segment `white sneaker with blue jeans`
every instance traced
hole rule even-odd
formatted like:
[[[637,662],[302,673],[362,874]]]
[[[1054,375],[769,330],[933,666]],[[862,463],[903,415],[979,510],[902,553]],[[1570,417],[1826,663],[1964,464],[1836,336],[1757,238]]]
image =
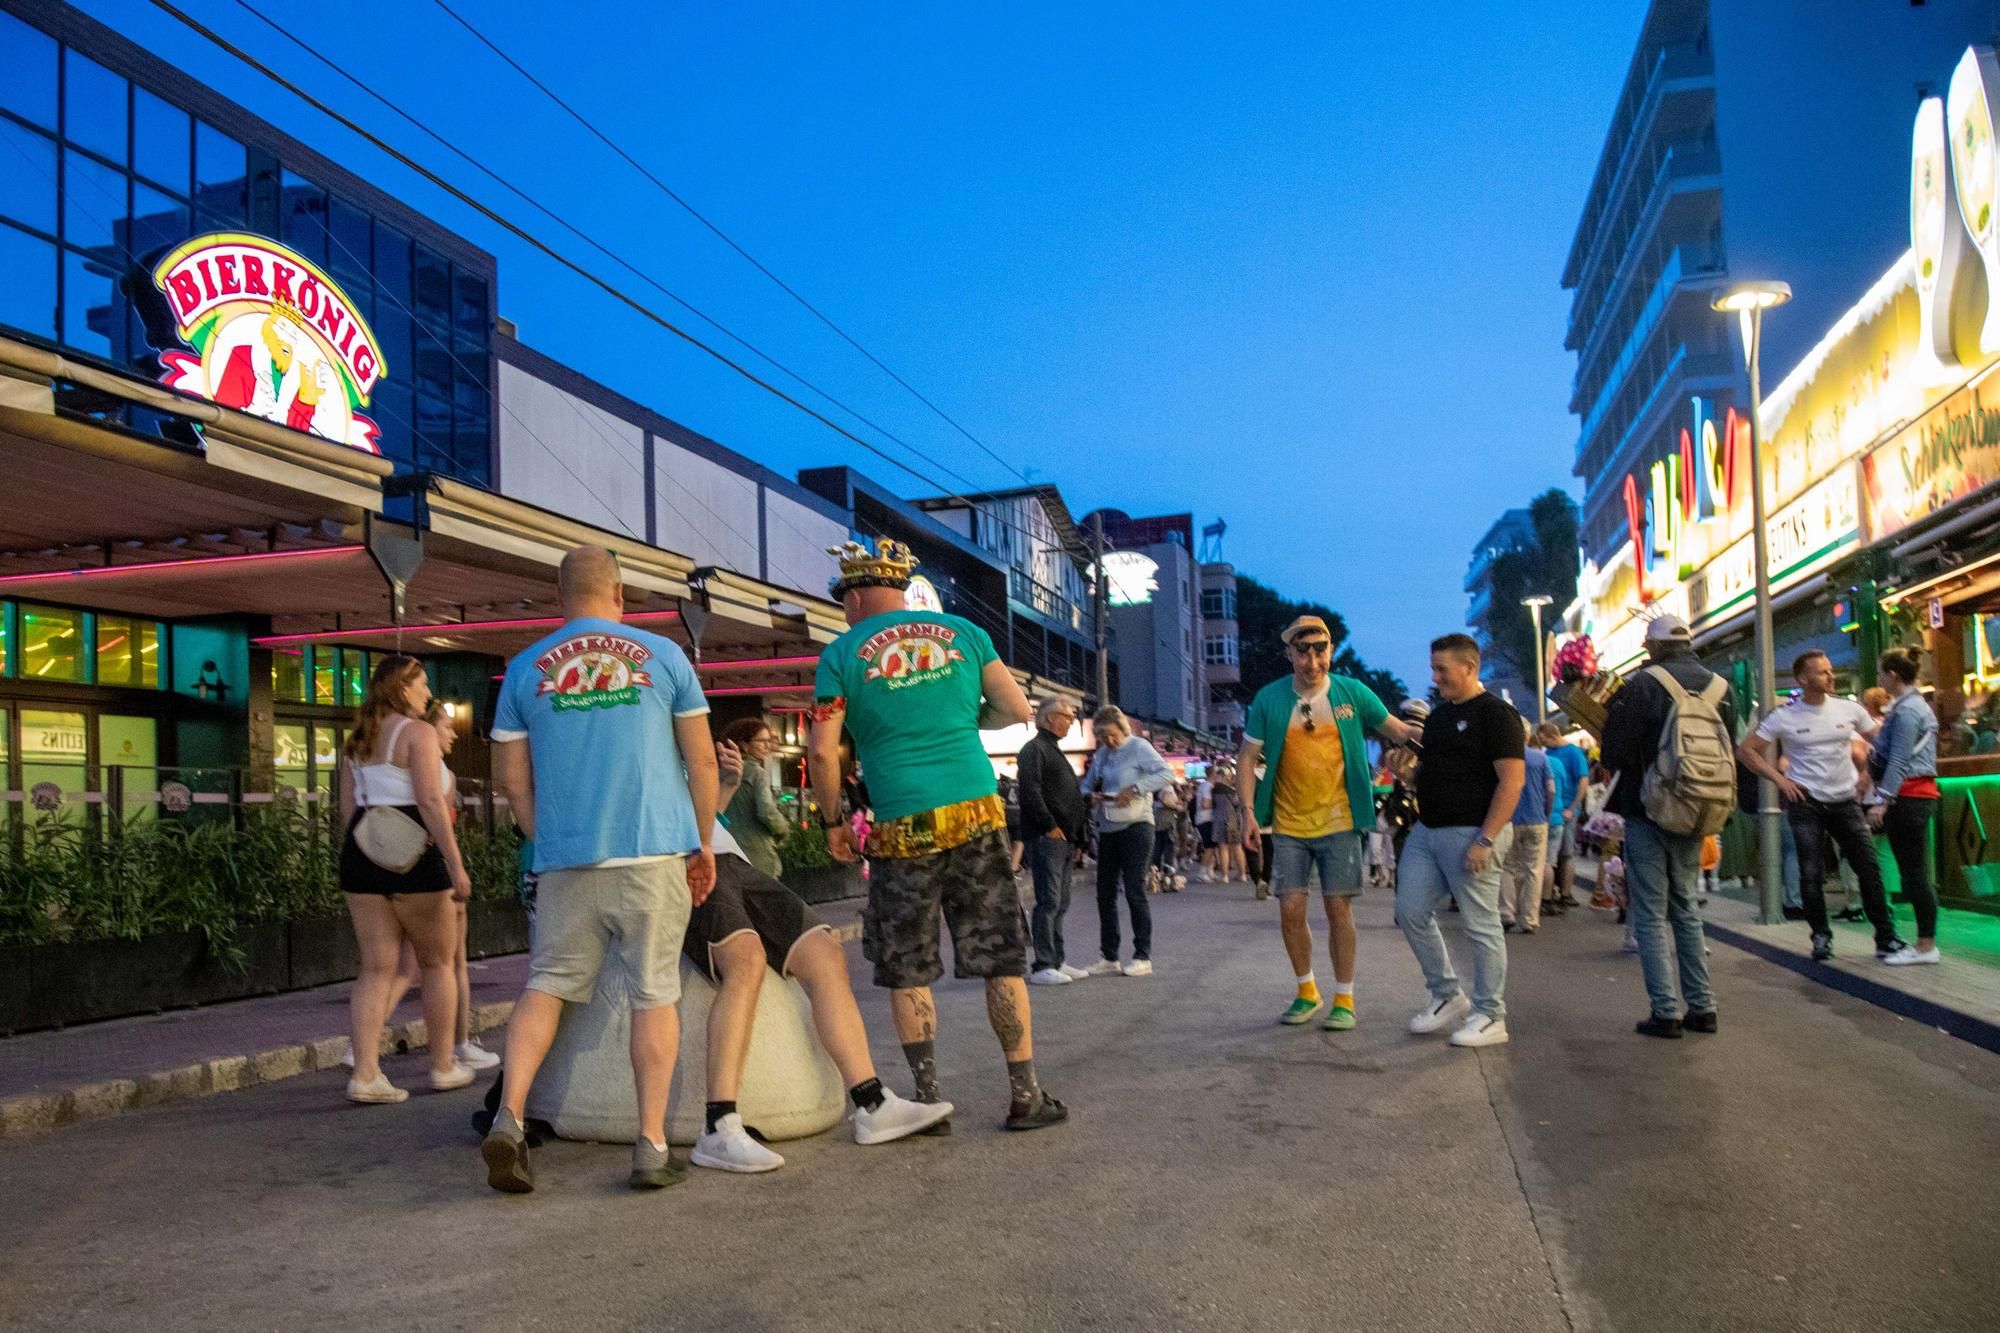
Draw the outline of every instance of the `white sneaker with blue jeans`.
[[[1396,889],[1396,919],[1425,977],[1433,1003],[1441,1006],[1462,993],[1435,913],[1450,898],[1459,902],[1461,924],[1472,950],[1473,973],[1472,1004],[1478,1015],[1497,1020],[1505,1018],[1504,995],[1507,961],[1505,939],[1500,917],[1500,882],[1512,829],[1503,827],[1485,870],[1475,876],[1464,867],[1465,854],[1480,830],[1477,826],[1435,828],[1419,823],[1411,830],[1398,865]]]

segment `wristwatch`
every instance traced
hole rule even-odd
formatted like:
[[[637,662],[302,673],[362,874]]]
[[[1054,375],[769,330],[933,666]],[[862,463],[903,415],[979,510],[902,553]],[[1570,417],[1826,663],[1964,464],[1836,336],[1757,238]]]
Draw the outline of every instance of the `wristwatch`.
[[[823,808],[818,811],[821,828],[828,829],[842,826],[846,822],[836,809],[829,818],[829,813]]]
[[[1474,845],[1490,849],[1495,845],[1493,839],[1484,834],[1483,831],[1475,835],[1473,842]]]

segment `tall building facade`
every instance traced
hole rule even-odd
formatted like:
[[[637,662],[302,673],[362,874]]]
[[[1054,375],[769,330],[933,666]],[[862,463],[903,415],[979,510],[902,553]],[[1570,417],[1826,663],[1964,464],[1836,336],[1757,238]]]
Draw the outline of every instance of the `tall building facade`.
[[[1793,286],[1794,302],[1765,321],[1766,388],[1879,279],[1906,243],[1910,126],[1921,91],[1937,92],[1967,43],[1991,40],[2000,20],[1994,0],[1841,4],[1836,20],[1819,0],[1714,5],[1710,0],[1654,0],[1647,11],[1564,266],[1561,284],[1573,293],[1565,345],[1578,356],[1570,406],[1580,421],[1573,471],[1585,481],[1580,538],[1590,578],[1605,578],[1621,560],[1648,564],[1662,553],[1634,549],[1648,506],[1666,503],[1676,456],[1697,457],[1705,436],[1747,432],[1747,377],[1730,321],[1710,308],[1714,294],[1734,280],[1783,279]]]
[[[1202,667],[1208,695],[1206,730],[1232,743],[1241,743],[1248,693],[1242,681],[1237,600],[1238,586],[1234,566],[1228,562],[1210,560],[1200,564],[1201,590]]]
[[[1084,517],[1084,531],[1093,531],[1101,523],[1105,544],[1106,597],[1112,650],[1119,665],[1118,705],[1136,718],[1172,723],[1195,732],[1204,729],[1209,691],[1203,665],[1202,573],[1195,557],[1192,515],[1182,514],[1134,518],[1117,509],[1102,509]]]

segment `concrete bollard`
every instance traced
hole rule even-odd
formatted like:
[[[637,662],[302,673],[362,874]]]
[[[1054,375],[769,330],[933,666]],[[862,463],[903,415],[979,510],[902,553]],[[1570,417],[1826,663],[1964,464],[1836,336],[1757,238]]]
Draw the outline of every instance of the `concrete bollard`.
[[[638,1137],[637,1110],[629,1055],[630,1021],[627,980],[615,955],[606,959],[594,999],[588,1005],[566,1005],[558,1034],[528,1099],[528,1117],[547,1121],[562,1138],[627,1144]],[[824,1132],[842,1120],[847,1106],[840,1074],[817,1041],[803,988],[766,968],[738,1102],[744,1123],[773,1140],[801,1138]],[[706,1100],[706,1025],[716,991],[705,975],[682,958],[681,1037],[668,1111],[668,1136],[671,1143],[688,1146],[702,1129]]]

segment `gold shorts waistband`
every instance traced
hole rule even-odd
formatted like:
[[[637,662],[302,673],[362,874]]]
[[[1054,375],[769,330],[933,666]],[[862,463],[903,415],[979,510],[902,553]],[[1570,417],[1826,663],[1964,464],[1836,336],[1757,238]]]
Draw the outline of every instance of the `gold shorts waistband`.
[[[871,857],[902,858],[921,856],[956,848],[989,833],[1006,829],[1006,808],[1000,797],[995,794],[875,823],[868,832],[866,854]]]

